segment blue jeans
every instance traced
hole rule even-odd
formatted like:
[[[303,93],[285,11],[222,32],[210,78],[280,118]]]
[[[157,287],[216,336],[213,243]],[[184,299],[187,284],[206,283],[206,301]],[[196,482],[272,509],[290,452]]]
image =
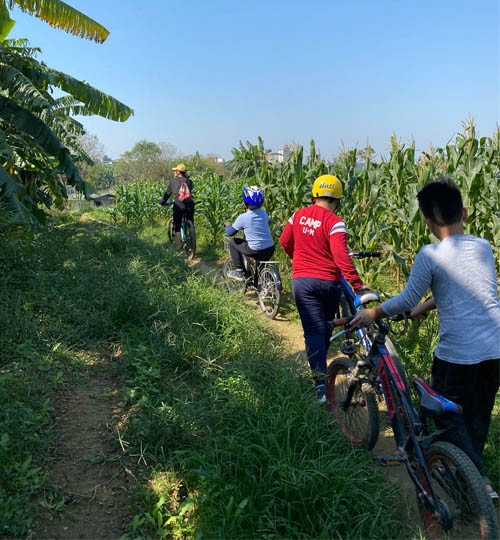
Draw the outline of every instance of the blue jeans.
[[[333,319],[340,300],[340,283],[332,281],[310,278],[293,278],[292,283],[292,290],[294,299],[297,306],[303,329],[306,348],[306,354],[316,385],[325,384],[327,351],[330,343],[331,331],[328,327],[327,322]]]

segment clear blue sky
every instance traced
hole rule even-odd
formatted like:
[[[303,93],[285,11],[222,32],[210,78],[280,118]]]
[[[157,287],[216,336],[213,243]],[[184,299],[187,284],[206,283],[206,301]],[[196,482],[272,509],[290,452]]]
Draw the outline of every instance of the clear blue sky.
[[[110,157],[115,158],[142,139],[173,144],[182,154],[215,153],[227,159],[240,141],[256,143],[259,135],[274,152],[282,145],[293,142],[307,146],[312,138],[325,160],[334,157],[342,146],[364,148],[367,138],[378,154],[386,153],[392,133],[407,144],[414,137],[418,151],[447,144],[461,128],[461,123],[471,115],[481,136],[491,136],[500,120],[500,21],[498,0],[416,0],[412,1],[390,0],[229,1],[183,0],[65,0],[110,30],[109,39],[102,45],[72,36],[16,9],[11,13],[17,23],[9,37],[27,37],[32,45],[43,48],[39,59],[114,96],[134,109],[134,116],[123,124],[97,118],[81,118],[88,131],[98,137]]]

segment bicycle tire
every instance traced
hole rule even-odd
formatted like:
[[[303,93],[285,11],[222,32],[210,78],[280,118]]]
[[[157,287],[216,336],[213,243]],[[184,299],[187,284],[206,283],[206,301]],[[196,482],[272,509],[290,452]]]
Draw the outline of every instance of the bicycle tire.
[[[278,312],[281,300],[281,279],[278,271],[276,267],[267,265],[259,271],[259,277],[258,289],[257,293],[260,306],[264,314],[267,318],[274,319]]]
[[[235,280],[229,277],[228,278],[228,273],[236,268],[235,267],[231,258],[228,258],[224,263],[222,270],[222,273],[225,285],[226,290],[233,292],[244,292],[246,289],[246,280],[242,281]]]
[[[196,253],[196,233],[194,225],[191,220],[186,220],[185,223],[185,230],[184,228],[185,236],[184,247],[187,259],[191,260],[195,257]]]
[[[483,480],[479,472],[468,456],[461,450],[451,443],[439,441],[434,443],[424,452],[424,456],[427,468],[430,474],[433,491],[451,512],[453,518],[451,524],[445,524],[445,528],[452,527],[445,531],[440,519],[417,498],[417,502],[427,537],[434,539],[440,538],[467,539],[498,539],[499,531],[494,508],[484,486]],[[422,470],[419,477],[425,488],[429,488]]]
[[[355,364],[351,359],[342,357],[334,359],[328,368],[327,401],[329,408],[333,414],[334,420],[348,440],[354,445],[370,450],[374,447],[377,442],[380,428],[378,406],[374,388],[368,384],[363,384],[359,381],[349,382],[348,377]],[[344,411],[343,406],[350,384],[356,385],[348,408]]]
[[[167,233],[168,241],[172,244],[173,244],[175,236],[173,220],[173,218],[170,218],[167,222]]]

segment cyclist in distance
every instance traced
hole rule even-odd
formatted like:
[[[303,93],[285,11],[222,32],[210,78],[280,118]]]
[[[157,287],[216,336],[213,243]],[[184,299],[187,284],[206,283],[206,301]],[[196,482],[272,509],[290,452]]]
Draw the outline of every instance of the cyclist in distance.
[[[244,281],[245,277],[243,254],[259,260],[269,260],[274,253],[275,249],[274,243],[269,226],[270,220],[268,215],[262,207],[264,200],[264,195],[261,189],[256,186],[245,187],[243,189],[243,201],[245,208],[245,212],[241,213],[233,223],[225,222],[226,235],[233,236],[239,231],[244,230],[244,238],[232,238],[229,244],[230,255],[235,269],[227,273],[228,277],[240,281]]]
[[[175,247],[179,253],[182,249],[181,224],[184,213],[187,218],[194,223],[194,202],[192,197],[193,183],[187,173],[186,165],[181,163],[172,169],[174,174],[173,178],[169,182],[168,186],[160,201],[160,205],[165,206],[171,195],[174,195],[173,208],[173,222],[175,234]]]
[[[484,239],[464,233],[463,223],[467,216],[459,188],[450,177],[441,177],[424,186],[417,196],[423,218],[430,231],[441,242],[423,246],[417,255],[405,288],[400,294],[374,308],[361,310],[350,324],[355,328],[367,326],[377,318],[394,315],[410,310],[412,318],[437,307],[439,322],[439,339],[434,354],[431,375],[431,386],[439,393],[462,406],[463,414],[437,417],[436,423],[440,429],[451,428],[443,435],[468,455],[484,478],[485,487],[493,500],[499,497],[486,475],[486,470],[481,457],[487,437],[495,396],[499,388],[500,368],[500,303],[498,295],[494,256],[490,244]],[[432,292],[433,298],[418,304],[429,288]]]
[[[342,182],[334,175],[322,175],[315,180],[312,189],[312,204],[296,211],[287,222],[280,237],[280,243],[287,254],[292,260],[292,292],[303,327],[307,358],[314,378],[317,398],[320,403],[326,402],[326,360],[331,334],[327,322],[333,319],[340,300],[342,274],[349,281],[355,290],[369,290],[368,286],[363,283],[349,255],[347,244],[347,231],[344,221],[336,215],[343,192]]]

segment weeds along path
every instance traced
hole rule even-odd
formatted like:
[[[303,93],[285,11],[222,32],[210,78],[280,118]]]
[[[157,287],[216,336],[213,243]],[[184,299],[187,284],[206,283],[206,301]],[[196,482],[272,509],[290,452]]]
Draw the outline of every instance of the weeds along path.
[[[120,461],[120,451],[113,431],[121,412],[114,380],[107,366],[88,366],[84,374],[79,373],[77,380],[66,381],[59,392],[55,407],[56,427],[60,442],[53,450],[48,470],[52,482],[55,486],[54,494],[47,496],[47,508],[39,513],[39,520],[35,523],[33,537],[39,539],[115,539],[120,537],[130,519],[127,475]]]
[[[289,346],[290,354],[294,356],[298,356],[306,363],[304,341],[301,326],[279,312],[275,319],[267,319],[262,313],[256,297],[253,295],[249,294],[242,297],[244,301],[250,309],[254,310],[261,315],[268,322],[267,323],[285,342]],[[200,272],[212,280],[217,280],[221,279],[222,265],[215,262],[209,263],[198,258],[189,263],[193,269]]]
[[[259,313],[276,334],[282,338],[289,348],[290,356],[306,363],[305,347],[302,328],[300,323],[278,313],[277,317],[272,320],[266,318],[262,313],[256,299],[250,294],[244,297],[249,307]],[[407,502],[408,519],[418,526],[419,520],[414,486],[409,477],[403,465],[394,465],[385,467],[388,479],[398,485]],[[378,442],[373,451],[375,455],[390,455],[396,450],[391,429],[388,420],[384,403],[379,403],[381,419],[381,430]],[[191,262],[191,266],[212,279],[216,279],[220,274],[221,266],[214,263],[207,263],[198,258]],[[334,351],[330,350],[328,363],[335,357]]]

